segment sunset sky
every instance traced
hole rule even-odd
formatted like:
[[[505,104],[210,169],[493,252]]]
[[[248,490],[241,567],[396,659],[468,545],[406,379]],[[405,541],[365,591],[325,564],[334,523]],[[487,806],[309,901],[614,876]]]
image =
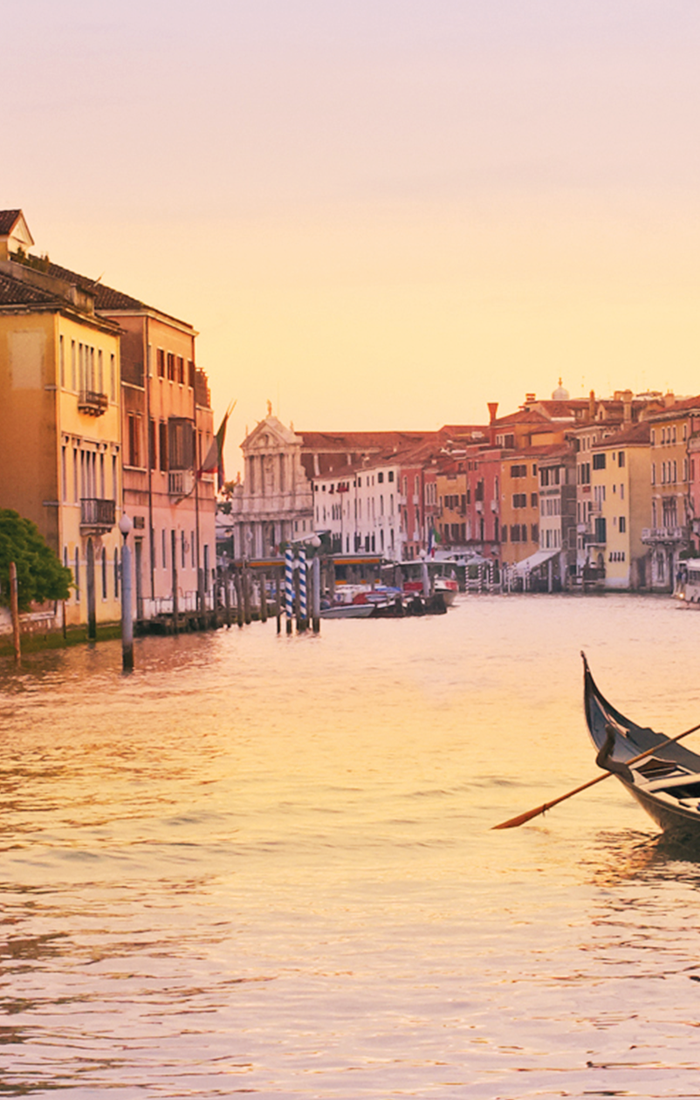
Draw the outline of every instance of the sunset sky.
[[[240,462],[237,445],[271,402],[282,419],[300,429],[434,428],[445,422],[484,422],[489,399],[512,412],[529,390],[548,397],[561,375],[572,395],[631,387],[699,393],[700,139],[700,7],[695,0],[148,0],[78,4],[65,0],[12,0],[3,14],[3,164],[0,173],[0,208],[22,207],[40,253],[190,321],[199,331],[198,362],[209,374],[217,422],[230,400],[239,401],[230,425],[227,471],[233,474]]]

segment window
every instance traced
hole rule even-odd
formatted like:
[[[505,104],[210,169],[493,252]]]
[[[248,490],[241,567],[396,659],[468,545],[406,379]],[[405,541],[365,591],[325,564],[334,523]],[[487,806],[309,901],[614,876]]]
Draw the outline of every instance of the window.
[[[130,413],[128,416],[127,428],[128,426],[128,465],[135,467],[140,466],[140,426],[139,422],[140,418],[137,414]]]
[[[512,505],[514,509],[523,508],[527,506],[527,493],[520,493],[518,494],[514,494],[512,498]]]
[[[110,354],[110,398],[112,402],[116,402],[116,362],[114,354]]]
[[[538,524],[531,524],[531,541],[537,544],[539,537]]]
[[[161,471],[168,471],[168,428],[166,422],[162,421],[159,424],[159,466]]]
[[[619,516],[619,529],[620,533],[626,533],[626,516]]]
[[[157,348],[157,373],[159,377],[164,378],[165,376],[165,351],[161,348]]]
[[[517,465],[512,465],[510,468],[510,476],[513,478],[519,478],[527,476],[527,466],[524,464],[519,464]]]
[[[79,549],[76,548],[75,555],[74,574],[75,596],[76,602],[80,602],[80,568]]]
[[[175,358],[174,353],[168,352],[167,355],[167,376],[169,381],[175,381],[176,373]]]
[[[162,567],[167,570],[167,547],[166,530],[162,529],[161,547],[162,555]]]
[[[71,389],[76,392],[77,386],[76,356],[76,345],[74,339],[71,342]]]
[[[393,483],[394,479],[394,471],[392,470],[388,472],[388,481]]]
[[[173,470],[182,470],[191,469],[194,465],[194,432],[192,423],[189,419],[171,417],[168,422],[168,469]]]
[[[377,477],[378,483],[383,483],[384,477],[384,476],[383,472],[378,472]]]
[[[531,493],[531,506],[533,507],[537,507],[538,503],[538,495],[536,492],[532,492],[534,493]]]
[[[184,360],[182,356],[177,356],[177,379],[178,383],[184,385],[185,379],[185,375]]]
[[[592,468],[595,469],[601,469],[601,470],[606,468],[606,457],[605,453],[600,453],[592,455]]]
[[[149,469],[156,469],[157,441],[156,421],[151,417],[149,420]]]
[[[195,384],[195,366],[193,360],[188,360],[188,384],[190,388],[194,388]]]
[[[626,452],[622,451],[618,453],[618,466],[621,468],[625,466],[625,453]]]
[[[65,388],[65,364],[64,341],[63,335],[60,335],[59,340],[59,383],[61,388]]]
[[[106,548],[103,547],[101,556],[102,560],[101,564],[102,566],[101,573],[102,571],[102,599],[106,601],[108,593],[108,580],[107,553]]]

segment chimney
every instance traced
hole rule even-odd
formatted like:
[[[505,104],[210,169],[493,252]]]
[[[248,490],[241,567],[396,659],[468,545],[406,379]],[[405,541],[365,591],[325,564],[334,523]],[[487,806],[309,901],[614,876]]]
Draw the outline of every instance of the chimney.
[[[536,400],[536,396],[535,393],[526,393],[525,398],[525,405],[533,404]]]
[[[499,402],[488,402],[487,405],[489,412],[490,421],[488,422],[491,424],[495,421],[497,414],[498,406]]]
[[[663,398],[664,407],[668,408],[675,404],[675,396],[673,391],[668,391]]]
[[[592,422],[595,417],[595,394],[594,390],[591,390],[589,396],[588,416],[588,420]]]
[[[632,399],[633,395],[631,390],[627,389],[622,393],[623,411],[623,422],[628,425],[632,420]]]

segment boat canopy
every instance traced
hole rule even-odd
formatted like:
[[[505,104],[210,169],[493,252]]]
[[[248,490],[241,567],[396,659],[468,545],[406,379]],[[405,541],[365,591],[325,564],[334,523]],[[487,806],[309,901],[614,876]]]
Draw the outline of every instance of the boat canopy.
[[[528,557],[516,563],[512,567],[516,573],[523,575],[531,572],[555,557],[561,552],[560,549],[548,549],[546,550],[539,550]]]

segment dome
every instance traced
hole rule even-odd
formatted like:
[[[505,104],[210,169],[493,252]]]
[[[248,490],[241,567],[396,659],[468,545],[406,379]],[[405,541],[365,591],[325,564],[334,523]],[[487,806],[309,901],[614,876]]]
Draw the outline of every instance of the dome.
[[[563,387],[562,382],[561,376],[558,381],[558,386],[552,394],[552,400],[569,400],[570,396],[569,392]]]

